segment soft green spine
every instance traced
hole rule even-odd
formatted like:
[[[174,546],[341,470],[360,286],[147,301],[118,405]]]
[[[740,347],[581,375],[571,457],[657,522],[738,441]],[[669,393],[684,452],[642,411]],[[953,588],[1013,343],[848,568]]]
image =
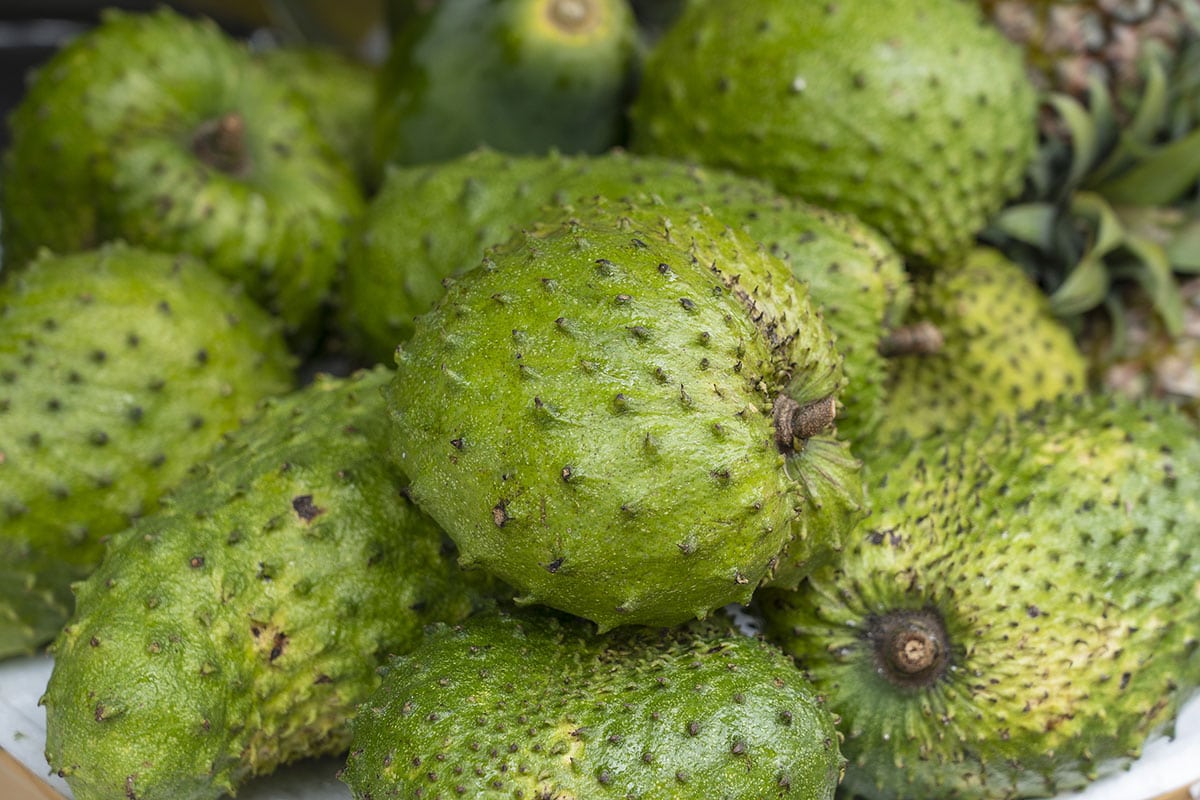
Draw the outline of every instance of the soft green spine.
[[[460,620],[472,611],[489,584],[464,575],[449,557],[441,530],[402,496],[406,480],[382,453],[387,419],[380,390],[391,374],[382,368],[347,379],[326,379],[270,403],[259,417],[229,437],[160,511],[115,537],[98,572],[78,587],[77,613],[55,644],[55,666],[43,701],[47,711],[47,754],[52,768],[65,776],[77,798],[218,798],[249,778],[301,757],[343,752],[348,742],[347,721],[356,706],[379,682],[375,669],[387,655],[412,649],[428,622]]]
[[[101,26],[69,43],[38,71],[28,94],[12,117],[13,144],[7,154],[4,202],[10,267],[20,266],[42,246],[66,253],[118,238],[169,252],[189,252],[202,258],[219,272],[245,284],[253,297],[285,320],[291,332],[311,331],[320,302],[326,300],[342,258],[349,222],[361,212],[363,201],[350,170],[333,153],[306,109],[242,47],[209,22],[190,20],[166,9],[148,14],[107,12]],[[241,115],[245,124],[246,164],[233,174],[206,165],[193,153],[194,137],[203,125],[233,111]]]
[[[906,320],[912,323],[933,323],[944,344],[936,352],[895,355],[888,360],[885,419],[874,440],[865,444],[864,451],[902,430],[918,438],[938,429],[958,429],[975,416],[985,422],[996,415],[1014,415],[1056,398],[1085,392],[1087,364],[1069,328],[1054,314],[1048,298],[1023,269],[992,248],[977,247],[970,250],[958,268],[919,275],[914,282],[915,295]]]
[[[355,721],[351,753],[342,776],[358,799],[403,796],[465,796],[493,799],[519,797],[652,798],[748,800],[765,797],[832,800],[842,764],[834,722],[793,665],[776,648],[715,625],[665,630],[629,629],[597,638],[586,624],[527,614],[519,616],[488,615],[473,618],[460,627],[440,626],[415,653],[391,662],[379,690],[364,703]]]
[[[597,156],[510,156],[483,149],[439,165],[391,169],[352,238],[341,302],[341,321],[357,348],[371,358],[390,362],[394,348],[412,334],[414,317],[429,310],[444,292],[443,281],[476,265],[484,250],[548,213],[547,206],[562,206],[595,196],[690,205],[706,204],[727,224],[739,226],[789,263],[795,276],[807,283],[844,356],[848,387],[840,396],[839,434],[851,443],[870,432],[881,419],[885,363],[876,346],[903,315],[911,294],[901,258],[881,236],[849,215],[830,212],[778,194],[765,183],[668,159],[612,152]]]
[[[796,592],[763,592],[760,597],[769,637],[793,655],[841,720],[848,792],[868,799],[1052,797],[1128,765],[1151,736],[1170,731],[1179,706],[1200,687],[1200,568],[1196,519],[1200,511],[1200,441],[1192,424],[1165,406],[1099,398],[1063,399],[1021,416],[914,439],[902,437],[868,463],[874,514],[859,530],[841,563],[818,571]],[[886,680],[866,634],[871,619],[896,609],[934,609],[945,624],[951,647],[951,670],[927,689],[900,689]]]
[[[940,265],[960,255],[1006,199],[1019,191],[1036,143],[1036,93],[1026,77],[1020,51],[984,21],[973,3],[957,0],[826,3],[764,0],[748,10],[740,0],[696,0],[648,54],[638,94],[631,109],[631,146],[636,152],[657,153],[729,168],[769,180],[780,190],[856,216],[879,230],[906,255]]]
[[[103,539],[154,508],[157,496],[180,481],[225,433],[253,412],[260,399],[292,388],[291,363],[276,322],[203,264],[188,257],[156,254],[118,244],[71,256],[44,255],[0,286],[0,657],[26,652],[52,639],[71,611],[70,583],[87,575],[100,559]]]
[[[467,562],[480,565],[520,589],[522,602],[541,602],[595,620],[605,629],[622,623],[674,624],[734,601],[744,602],[793,537],[817,553],[839,546],[841,536],[839,506],[813,507],[775,440],[772,404],[786,391],[800,404],[836,395],[842,384],[840,361],[826,327],[784,265],[743,234],[706,215],[602,203],[578,211],[574,220],[520,234],[452,285],[434,311],[418,319],[415,337],[397,353],[397,378],[389,403],[394,419],[395,455],[413,478],[412,495],[457,541]],[[846,481],[849,501],[861,502],[856,468],[828,477]],[[800,510],[813,520],[811,536],[792,527]]]
[[[393,41],[388,61],[382,68],[374,124],[374,153],[379,173],[388,163],[413,164],[442,161],[484,144],[513,153],[544,153],[554,149],[570,152],[600,152],[622,142],[624,109],[630,89],[637,47],[636,23],[626,0],[442,0],[428,13],[412,19]],[[574,13],[582,13],[582,20],[571,20]]]

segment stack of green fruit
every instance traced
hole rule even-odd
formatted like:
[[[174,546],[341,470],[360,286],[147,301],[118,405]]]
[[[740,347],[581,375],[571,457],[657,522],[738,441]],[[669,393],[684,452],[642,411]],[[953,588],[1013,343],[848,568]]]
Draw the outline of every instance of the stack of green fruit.
[[[48,762],[80,799],[218,798],[297,759],[336,754],[354,797],[1045,799],[1129,766],[1200,687],[1200,434],[1190,416],[1156,395],[1132,397],[1097,380],[1095,311],[1048,294],[1070,275],[1096,273],[1098,249],[1031,248],[1020,221],[1062,222],[1071,209],[1028,211],[1049,191],[1077,199],[1079,173],[1046,187],[1062,152],[1099,147],[1047,113],[1073,107],[1033,72],[1058,58],[1012,21],[1028,14],[1111,14],[1107,3],[695,0],[650,12],[625,0],[446,0],[398,4],[390,57],[376,68],[312,47],[253,51],[209,22],[171,12],[111,13],[40,68],[13,116],[0,196],[0,658],[49,647],[56,663],[45,694]],[[1104,271],[1115,321],[1129,277],[1151,291],[1171,353],[1189,353],[1182,282],[1133,236],[1144,271]],[[1183,3],[1143,27],[1177,64],[1200,34]],[[1199,189],[1194,173],[1171,199],[1172,252],[1186,252]],[[1161,150],[1187,161],[1191,134],[1178,114]],[[1127,89],[1093,84],[1092,113]],[[729,618],[734,605],[765,631],[750,637]],[[341,374],[303,379],[333,357]],[[1114,116],[1143,138],[1148,122]]]

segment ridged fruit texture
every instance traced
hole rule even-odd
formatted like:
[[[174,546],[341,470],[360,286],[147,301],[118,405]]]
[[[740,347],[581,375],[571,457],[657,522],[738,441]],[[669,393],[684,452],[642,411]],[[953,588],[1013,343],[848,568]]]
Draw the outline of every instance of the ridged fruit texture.
[[[388,61],[382,68],[373,130],[376,165],[430,163],[457,156],[485,143],[502,151],[523,153],[600,152],[621,142],[624,110],[630,92],[637,46],[637,26],[627,0],[440,0],[425,14],[409,19],[392,42]]]
[[[827,431],[842,375],[832,336],[785,264],[760,250],[756,242],[705,214],[602,203],[578,209],[576,218],[519,234],[453,283],[435,310],[418,319],[414,338],[397,352],[397,378],[390,396],[395,455],[412,478],[412,495],[458,541],[465,563],[481,565],[521,591],[521,602],[539,602],[591,619],[605,629],[622,623],[675,624],[749,597],[757,583],[780,565],[780,549],[791,548],[784,563],[789,571],[830,556],[862,503],[856,463]]]
[[[249,52],[210,22],[192,20],[165,9],[150,14],[106,13],[101,25],[71,41],[37,71],[22,102],[9,119],[13,143],[6,154],[3,201],[6,269],[18,268],[43,246],[66,253],[118,238],[156,249],[196,254],[221,273],[246,285],[248,293],[296,329],[314,324],[313,316],[326,297],[343,254],[348,221],[359,213],[363,202],[349,170],[334,154],[298,98],[251,57]]]
[[[778,194],[767,183],[717,170],[704,170],[680,161],[613,151],[599,156],[508,156],[484,149],[441,164],[390,170],[352,242],[343,290],[342,321],[360,350],[372,358],[391,362],[395,346],[411,336],[415,317],[429,310],[444,292],[442,280],[476,265],[485,248],[505,241],[515,229],[534,223],[552,207],[563,207],[600,194],[613,200],[651,201],[657,199],[673,204],[708,205],[720,220],[743,229],[790,265],[795,276],[808,285],[844,356],[848,386],[842,394],[837,427],[842,438],[852,442],[873,428],[880,419],[886,366],[876,347],[889,329],[901,319],[909,301],[908,279],[900,258],[882,236],[848,215],[830,212]]]
[[[196,260],[116,245],[72,256],[43,256],[0,286],[0,658],[31,650],[54,636],[71,611],[70,583],[87,575],[100,560],[103,539],[154,508],[159,494],[178,483],[224,434],[253,412],[260,399],[292,388],[291,364],[276,322],[225,281]]]
[[[559,798],[649,798],[749,800],[763,797],[832,800],[842,763],[832,720],[793,665],[774,646],[712,626],[663,630],[633,629],[597,638],[585,624],[527,615],[515,617],[491,615],[473,618],[457,628],[440,626],[415,653],[389,664],[381,687],[362,707],[356,719],[350,755],[342,777],[359,799],[388,797]]]
[[[904,443],[869,464],[874,515],[858,531],[840,564],[819,570],[796,592],[763,594],[769,636],[793,654],[840,720],[848,760],[845,789],[864,798],[919,800],[930,798],[1024,798],[1057,796],[1128,765],[1151,735],[1171,730],[1176,711],[1200,684],[1200,532],[1200,440],[1190,422],[1167,407],[1091,398],[1048,405],[1029,415]]]
[[[179,800],[223,797],[247,778],[301,757],[343,752],[348,742],[347,718],[380,681],[375,669],[390,655],[413,648],[429,622],[462,620],[474,607],[481,582],[459,571],[438,527],[401,496],[405,480],[383,455],[387,418],[380,389],[391,375],[383,368],[347,379],[325,379],[270,404],[261,415],[228,438],[161,511],[115,537],[98,572],[78,587],[78,611],[55,644],[55,666],[45,695],[48,762],[67,780],[78,800],[124,797]]]
[[[944,344],[937,352],[896,355],[889,359],[885,420],[878,433],[880,439],[900,429],[918,438],[938,429],[957,430],[974,417],[984,421],[1001,414],[1014,415],[1047,400],[1087,392],[1087,366],[1072,333],[1052,311],[1048,298],[1023,270],[995,249],[974,247],[958,269],[917,280],[908,319],[911,323],[933,323]]]
[[[983,20],[976,3],[963,0],[848,2],[833,3],[761,0],[749,7],[741,0],[700,0],[690,5],[648,56],[639,93],[631,111],[632,148],[734,169],[772,181],[779,190],[855,215],[882,232],[909,257],[944,265],[964,250],[993,213],[1018,190],[1036,144],[1035,93],[1024,72],[1020,51]]]

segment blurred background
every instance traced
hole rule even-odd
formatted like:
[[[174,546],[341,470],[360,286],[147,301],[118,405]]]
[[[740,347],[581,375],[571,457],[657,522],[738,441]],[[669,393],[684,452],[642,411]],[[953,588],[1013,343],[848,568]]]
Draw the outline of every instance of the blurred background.
[[[160,0],[114,0],[107,2],[79,0],[3,0],[0,4],[0,115],[5,118],[22,94],[28,72],[49,57],[63,42],[98,22],[102,8],[113,7],[144,11],[166,5],[185,13],[209,15],[233,34],[244,37],[270,37],[285,41],[311,41],[335,46],[349,55],[368,61],[378,61],[387,50],[386,14],[401,15],[424,0],[340,0],[335,4],[324,0],[202,0],[167,2]],[[7,125],[0,125],[0,148],[8,146]]]

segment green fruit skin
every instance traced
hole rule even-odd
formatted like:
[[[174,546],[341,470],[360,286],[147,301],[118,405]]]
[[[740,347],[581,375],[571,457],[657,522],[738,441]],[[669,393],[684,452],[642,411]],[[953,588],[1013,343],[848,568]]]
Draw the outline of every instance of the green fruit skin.
[[[708,205],[723,221],[740,227],[789,264],[797,278],[807,283],[843,353],[848,384],[838,415],[838,433],[851,443],[868,434],[882,419],[886,365],[877,348],[885,333],[901,320],[911,295],[902,260],[881,236],[849,215],[827,211],[776,193],[768,184],[717,170],[704,170],[677,160],[615,152],[594,156],[512,156],[482,149],[438,165],[391,169],[351,241],[340,312],[342,323],[357,348],[369,358],[390,361],[396,345],[411,337],[414,317],[429,310],[444,292],[442,281],[475,265],[485,248],[503,242],[516,229],[537,221],[547,206],[561,206],[599,195],[614,199]]]
[[[882,0],[872,3],[826,3],[762,0],[749,13],[740,0],[698,0],[689,6],[647,57],[642,81],[631,111],[631,148],[726,167],[771,181],[777,188],[829,208],[852,213],[887,236],[908,257],[935,264],[948,263],[962,253],[1007,198],[1017,193],[1036,146],[1036,93],[1025,75],[1020,51],[983,20],[975,3],[962,0]]]
[[[233,286],[190,257],[156,254],[114,243],[92,252],[66,256],[45,255],[0,286],[0,658],[27,652],[53,638],[71,611],[70,583],[87,575],[100,560],[103,539],[154,508],[158,495],[170,488],[263,398],[292,388],[291,361],[277,324]]]
[[[185,252],[200,256],[220,273],[245,284],[250,295],[284,319],[292,332],[312,328],[319,305],[326,300],[343,254],[348,223],[361,212],[363,201],[349,168],[336,157],[301,103],[241,46],[208,22],[192,21],[165,9],[150,14],[106,13],[102,25],[68,44],[38,70],[27,94],[10,119],[13,141],[5,157],[4,213],[7,267],[20,267],[42,246],[65,254],[116,238],[168,252]],[[241,114],[245,130],[245,160],[233,172],[210,166],[194,153],[197,134],[204,126],[233,111]]]
[[[876,434],[882,440],[900,430],[919,438],[939,429],[958,429],[975,416],[985,421],[1000,414],[1015,415],[1044,401],[1085,392],[1087,365],[1072,333],[1054,313],[1047,297],[1022,269],[995,249],[977,247],[968,252],[961,266],[922,277],[915,282],[914,300],[908,312],[908,320],[934,323],[945,343],[937,353],[905,355],[889,358],[885,420]]]
[[[1170,731],[1178,707],[1200,686],[1200,568],[1196,520],[1200,511],[1200,439],[1191,423],[1166,407],[1088,398],[1043,405],[1032,413],[918,439],[902,439],[869,463],[873,516],[860,527],[840,564],[816,571],[797,591],[760,594],[769,637],[794,656],[840,719],[848,765],[844,787],[864,799],[1053,797],[1127,766],[1150,736]],[[872,642],[880,619],[897,610],[931,612],[943,621],[949,670],[925,685],[899,686]]]
[[[428,622],[460,620],[476,607],[487,581],[466,578],[447,554],[441,530],[401,496],[405,480],[382,454],[387,419],[380,390],[391,374],[381,368],[349,379],[326,379],[270,403],[259,417],[231,436],[162,510],[115,537],[96,575],[78,586],[77,613],[55,644],[55,665],[43,700],[47,713],[47,757],[53,769],[67,778],[76,798],[218,798],[244,781],[301,757],[342,752],[348,743],[347,721],[356,706],[379,683],[376,668],[387,655],[412,649]]]
[[[692,798],[832,800],[842,764],[833,721],[790,662],[772,646],[713,626],[669,630],[629,629],[597,638],[585,624],[529,614],[517,616],[491,614],[472,618],[459,627],[440,626],[413,654],[392,661],[378,691],[364,703],[354,722],[350,755],[341,776],[359,799],[406,796],[500,798]]]
[[[857,518],[862,499],[856,463],[829,434],[814,435],[787,458],[777,444],[772,414],[777,398],[787,395],[800,405],[835,396],[842,384],[839,358],[828,330],[785,265],[710,215],[600,202],[577,210],[578,217],[519,234],[454,283],[434,310],[418,319],[414,338],[397,352],[397,377],[390,396],[395,455],[412,479],[412,496],[458,542],[464,563],[481,566],[520,590],[519,602],[539,602],[594,620],[603,630],[621,624],[676,624],[731,602],[745,602],[791,541],[798,554],[789,561],[814,563],[837,550],[846,516]],[[810,453],[829,467],[826,473],[797,476],[798,465]],[[813,503],[807,480],[818,482],[828,504]]]
[[[384,165],[434,162],[462,154],[482,144],[516,153],[543,153],[553,149],[569,152],[599,152],[620,143],[637,46],[636,24],[626,0],[587,0],[583,4],[552,0],[441,0],[430,12],[414,18],[393,41],[390,56],[381,73],[374,129],[374,152],[380,176]],[[585,5],[585,21],[578,27],[556,16],[569,12],[571,6]]]
[[[318,129],[339,156],[351,167],[361,186],[367,186],[372,170],[369,156],[370,146],[370,131],[376,96],[377,73],[367,64],[352,60],[332,48],[313,46],[291,46],[271,49],[262,53],[260,59],[274,77],[288,85],[311,113]]]

